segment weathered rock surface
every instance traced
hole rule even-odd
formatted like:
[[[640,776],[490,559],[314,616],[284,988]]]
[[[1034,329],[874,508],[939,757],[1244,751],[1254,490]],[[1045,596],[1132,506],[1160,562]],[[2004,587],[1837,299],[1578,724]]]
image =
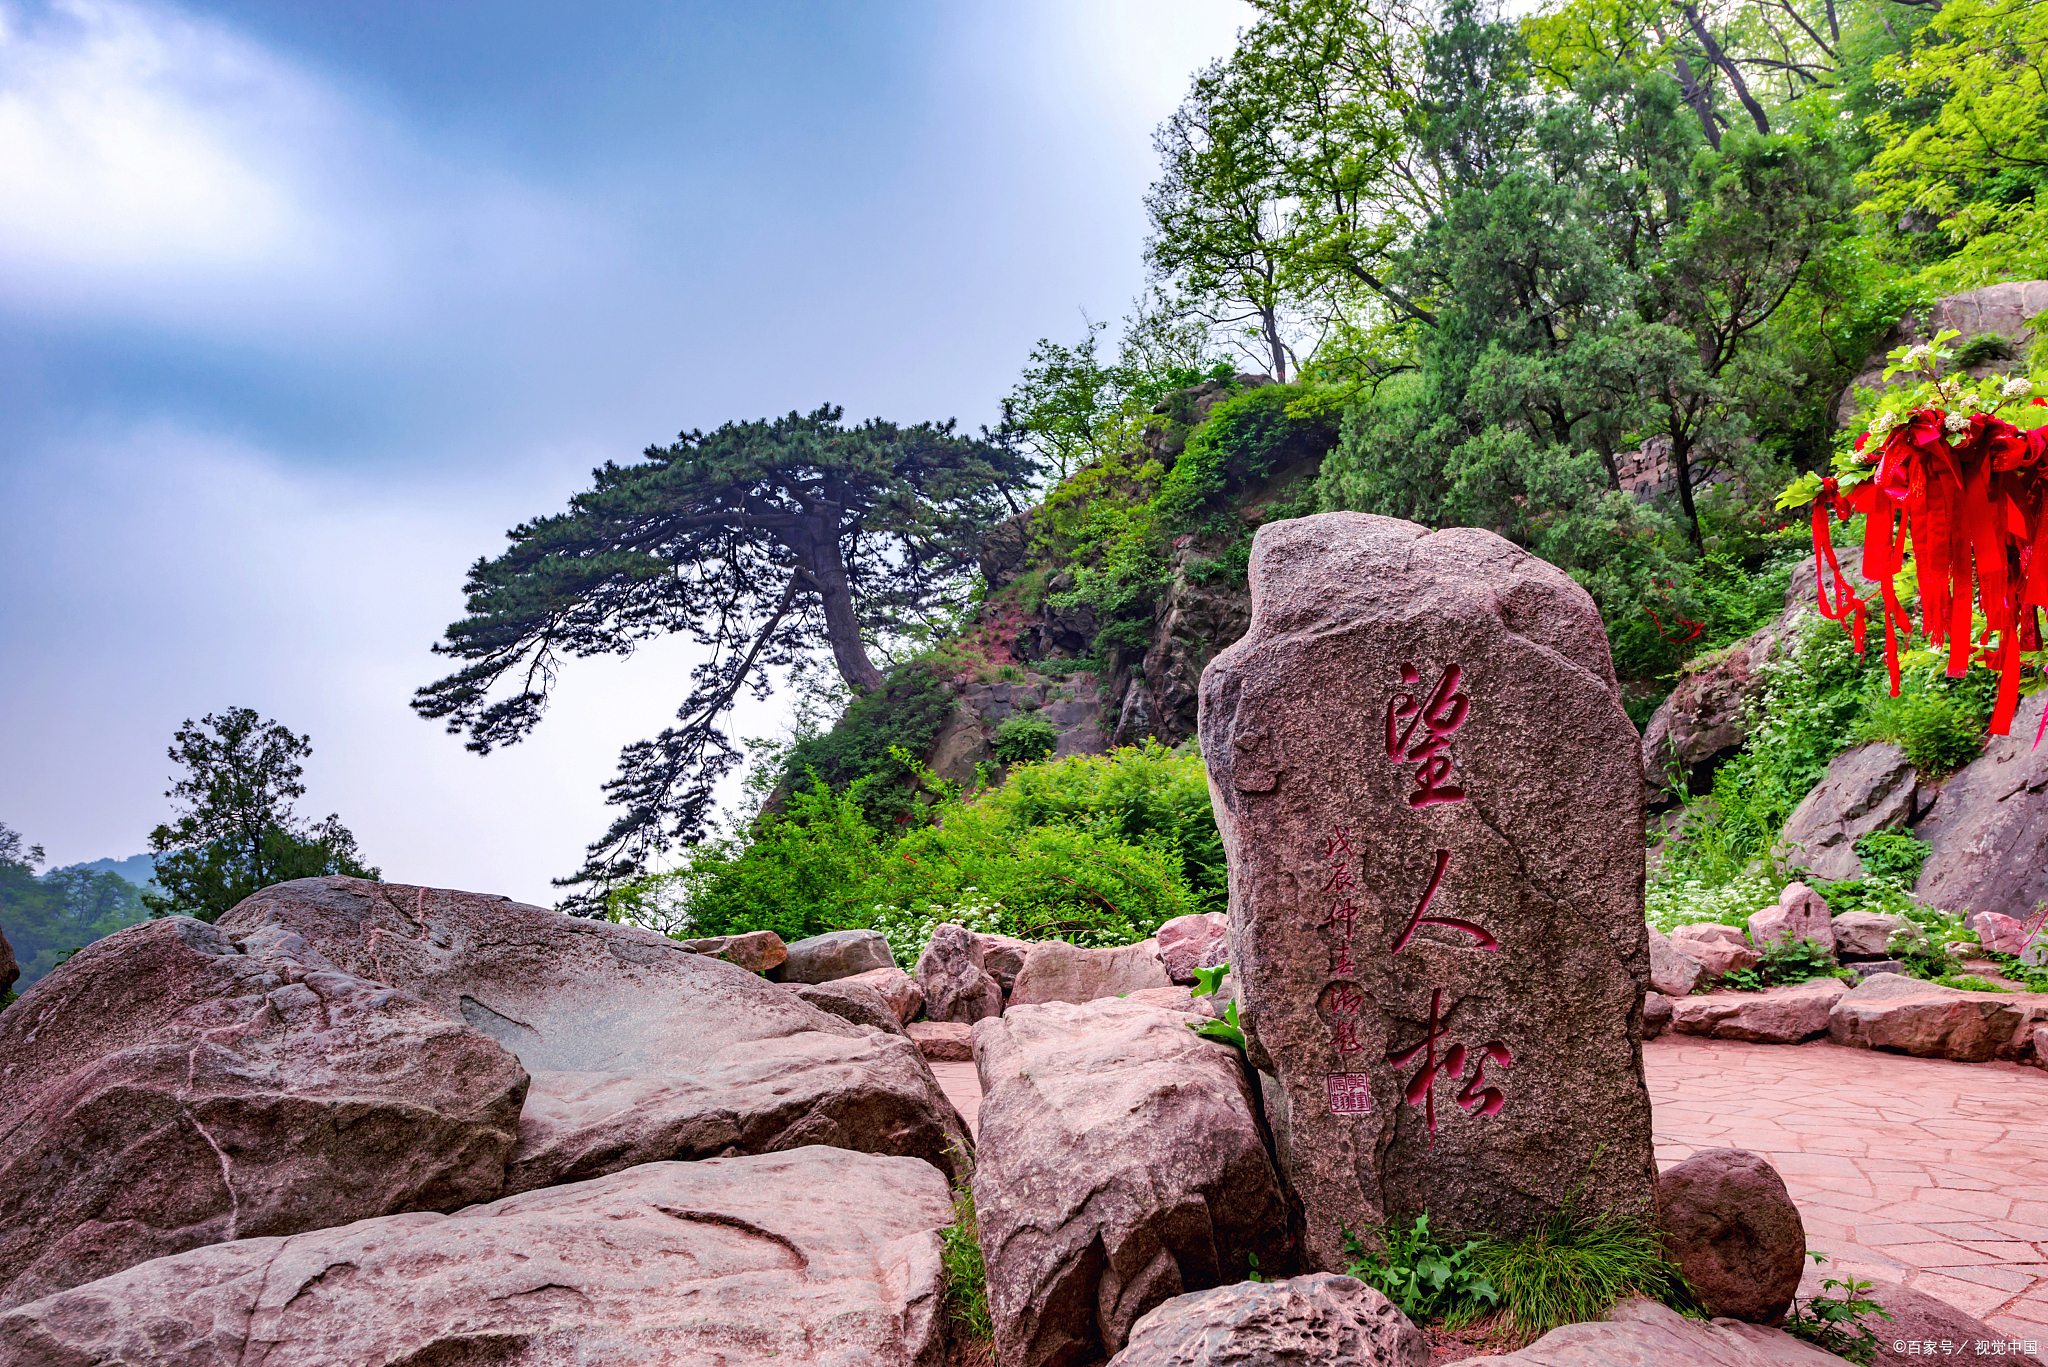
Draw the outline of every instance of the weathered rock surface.
[[[1679,927],[1671,933],[1672,944],[1681,953],[1701,964],[1709,980],[1719,978],[1731,972],[1755,967],[1760,958],[1740,928],[1717,923],[1700,923]]]
[[[280,931],[239,931],[178,917],[141,923],[91,944],[0,1016],[0,1304],[18,1304],[158,1257],[224,1240],[288,1233],[406,1210],[450,1209],[500,1195],[528,1080],[518,1060],[490,1038],[435,1013],[416,998],[341,971],[295,937]]]
[[[333,1367],[337,1364],[475,1365],[579,1363],[599,1367],[688,1367],[730,1361],[865,1367],[937,1367],[944,1352],[939,1231],[954,1219],[945,1181],[935,1169],[918,1161],[812,1147],[780,1154],[643,1166],[592,1181],[473,1206],[454,1215],[402,1214],[284,1238],[254,1238],[162,1258],[0,1315],[0,1359],[19,1367],[121,1362],[169,1367]]]
[[[929,1061],[964,1062],[973,1059],[971,1027],[964,1023],[920,1021],[907,1026],[908,1037],[915,1043],[923,1057]]]
[[[891,1034],[904,1035],[904,1027],[891,1004],[874,987],[844,978],[820,983],[805,983],[796,987],[796,995],[809,1004],[856,1025],[869,1026]]]
[[[955,1153],[972,1151],[956,1112],[910,1041],[858,1027],[735,964],[689,952],[661,935],[468,893],[333,877],[283,883],[249,897],[221,919],[235,933],[273,926],[299,934],[343,968],[413,993],[450,1020],[465,1021],[511,1049],[537,1080],[521,1124],[509,1190],[580,1179],[659,1159],[765,1152],[817,1143],[925,1159],[952,1173]]]
[[[1466,1359],[1453,1367],[1841,1367],[1842,1360],[1781,1331],[1725,1318],[1706,1323],[1688,1319],[1665,1306],[1646,1300],[1631,1300],[1614,1307],[1603,1321],[1566,1325],[1547,1334],[1528,1347],[1505,1355]]]
[[[1663,1033],[1671,1024],[1675,1009],[1671,1000],[1656,992],[1645,993],[1643,1012],[1643,1023],[1640,1037],[1644,1040],[1654,1039]]]
[[[1853,984],[1860,984],[1868,978],[1878,974],[1906,974],[1906,964],[1899,960],[1852,961],[1844,966],[1853,976]]]
[[[1710,1314],[1764,1325],[1777,1322],[1790,1307],[1805,1267],[1806,1243],[1803,1222],[1778,1172],[1761,1156],[1741,1149],[1721,1148],[1701,1151],[1663,1171],[1657,1183],[1657,1212],[1667,1251]]]
[[[1835,881],[1858,877],[1863,870],[1854,842],[1875,831],[1903,828],[1915,819],[1921,806],[1917,771],[1897,744],[1869,743],[1842,752],[1830,763],[1826,776],[1793,811],[1781,835],[1789,862],[1819,880]]]
[[[1663,932],[1652,926],[1647,933],[1651,987],[1662,996],[1681,999],[1693,992],[1705,975],[1705,970],[1699,960],[1680,950]]]
[[[1794,881],[1782,890],[1776,904],[1752,914],[1748,919],[1748,939],[1759,952],[1774,945],[1806,941],[1833,952],[1836,940],[1826,900],[1806,884]]]
[[[1672,1026],[1676,1033],[1761,1043],[1795,1044],[1819,1038],[1829,1033],[1831,1008],[1850,988],[1836,978],[1825,978],[1767,988],[1760,992],[1717,991],[1681,999],[1672,1004]]]
[[[1994,912],[1976,912],[1965,918],[1966,927],[1976,932],[1983,947],[1993,952],[2017,955],[2026,947],[2028,937],[2025,924],[2013,917]]]
[[[974,934],[951,923],[938,926],[916,965],[916,977],[924,999],[924,1012],[930,1020],[968,1024],[1001,1013],[1004,1004],[1002,989],[981,965],[981,948]]]
[[[1153,940],[1112,948],[1081,948],[1057,941],[1034,944],[1010,994],[1011,1006],[1057,1001],[1081,1003],[1172,984]]]
[[[1881,1343],[1872,1359],[1873,1367],[1920,1367],[1928,1353],[1902,1351],[1904,1345],[1949,1342],[1960,1346],[1956,1355],[1967,1361],[1982,1360],[1974,1345],[1996,1341],[2010,1342],[2014,1335],[1995,1328],[1943,1300],[1892,1281],[1871,1278],[1873,1285],[1866,1298],[1876,1301],[1892,1316],[1890,1322],[1873,1322]],[[2029,1355],[1999,1354],[2027,1361]],[[2033,1333],[2027,1336],[2037,1340],[2048,1335]]]
[[[734,964],[754,973],[764,974],[776,969],[786,962],[787,946],[775,932],[763,930],[734,935],[703,938],[679,942],[687,949]]]
[[[3,932],[0,932],[0,993],[10,991],[21,974],[13,952]]]
[[[1647,1204],[1654,1177],[1638,1032],[1649,968],[1643,905],[1644,849],[1637,736],[1621,707],[1601,619],[1585,591],[1559,571],[1482,529],[1428,530],[1393,519],[1344,512],[1269,524],[1257,532],[1251,558],[1252,628],[1204,674],[1200,735],[1230,868],[1233,970],[1253,1061],[1279,1078],[1270,1107],[1282,1160],[1305,1207],[1311,1267],[1342,1267],[1341,1232],[1426,1211],[1444,1227],[1523,1229],[1576,1189],[1597,1209]]]
[[[776,976],[780,981],[815,984],[844,979],[864,972],[897,967],[887,941],[880,933],[872,930],[854,929],[831,932],[807,938],[786,946],[786,956]]]
[[[1198,1038],[1186,1027],[1198,1019],[1123,1000],[1018,1007],[974,1027],[974,1051],[983,1094],[973,1187],[999,1353],[1006,1367],[1073,1367],[1119,1351],[1136,1319],[1171,1297],[1245,1278],[1251,1254],[1267,1272],[1285,1273],[1291,1260],[1288,1213],[1257,1122],[1244,1070],[1235,1049]]]
[[[916,1018],[923,1006],[923,993],[915,978],[900,968],[873,969],[838,981],[851,985],[868,987],[877,992],[894,1013],[899,1023],[907,1023]]]
[[[982,949],[982,967],[996,982],[1007,999],[1032,947],[1032,942],[1001,934],[982,933],[975,936]]]
[[[1941,332],[1952,330],[1960,334],[1959,343],[1989,334],[2004,338],[2014,358],[2025,356],[2034,336],[2027,321],[2048,307],[2048,281],[2009,281],[1941,298],[1924,314],[1910,314],[1900,320],[1874,350],[1863,371],[1844,389],[1839,407],[1841,425],[1851,426],[1858,409],[1852,398],[1858,388],[1883,392],[1909,384],[1910,374],[1884,378],[1887,353],[1898,346],[1926,341]],[[2011,361],[1969,367],[1966,373],[1976,378],[2015,369]]]
[[[2034,748],[2048,694],[2042,691],[2022,701],[2008,736],[1992,738],[1983,755],[1947,781],[1933,810],[1913,832],[1933,846],[1915,889],[1926,903],[1958,911],[1996,912],[2030,922],[2048,896],[2048,741]]]
[[[1850,911],[1831,918],[1838,956],[1845,961],[1885,959],[1890,952],[1890,943],[1892,935],[1911,928],[1912,923],[1902,914],[1860,911]]]
[[[1429,1367],[1430,1353],[1425,1335],[1382,1294],[1348,1275],[1316,1273],[1273,1282],[1242,1282],[1177,1296],[1149,1312],[1133,1327],[1127,1346],[1111,1360],[1110,1367],[1263,1367],[1281,1363],[1293,1367]]]
[[[1228,918],[1226,913],[1212,912],[1174,918],[1161,926],[1156,936],[1161,961],[1173,983],[1192,985],[1197,981],[1194,970],[1198,968],[1212,968],[1228,961]]]
[[[1829,1037],[1836,1044],[1971,1062],[1985,1061],[2002,1053],[2015,1054],[2024,1038],[2023,1027],[2048,1009],[2048,996],[1963,991],[1904,976],[1884,974],[1870,977],[1836,1002],[1830,1014]]]

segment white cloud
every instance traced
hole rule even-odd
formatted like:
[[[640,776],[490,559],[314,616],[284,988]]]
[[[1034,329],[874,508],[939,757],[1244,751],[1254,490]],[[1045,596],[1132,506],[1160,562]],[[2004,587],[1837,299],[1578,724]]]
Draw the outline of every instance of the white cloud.
[[[226,28],[159,6],[115,0],[60,0],[33,19],[0,3],[0,298],[32,311],[138,317],[211,332],[250,333],[315,324],[384,326],[418,309],[419,295],[476,297],[516,276],[530,289],[576,261],[593,259],[590,220],[563,202],[483,168],[440,164],[346,94]]]

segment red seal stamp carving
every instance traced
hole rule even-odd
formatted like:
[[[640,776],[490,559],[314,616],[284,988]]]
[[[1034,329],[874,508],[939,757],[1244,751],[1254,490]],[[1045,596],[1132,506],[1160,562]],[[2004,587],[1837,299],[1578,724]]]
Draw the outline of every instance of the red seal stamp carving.
[[[1332,1115],[1365,1114],[1372,1112],[1372,1099],[1369,1076],[1365,1072],[1327,1075],[1329,1111]]]

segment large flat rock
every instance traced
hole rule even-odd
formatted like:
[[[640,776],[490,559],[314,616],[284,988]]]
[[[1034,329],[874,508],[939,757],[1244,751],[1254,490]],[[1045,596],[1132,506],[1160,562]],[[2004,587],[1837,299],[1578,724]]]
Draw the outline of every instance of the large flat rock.
[[[1006,1367],[1080,1367],[1120,1350],[1137,1318],[1172,1296],[1244,1279],[1255,1255],[1262,1269],[1284,1271],[1291,1252],[1288,1211],[1255,1117],[1250,1089],[1236,1049],[1199,1038],[1187,1027],[1205,1018],[1115,999],[1018,1007],[974,1025],[975,1060],[983,1091],[974,1192],[998,1351]]]
[[[1916,886],[1916,894],[1926,903],[1959,912],[1992,912],[2030,923],[2048,896],[2048,742],[2034,746],[2048,702],[2048,691],[2021,701],[2008,736],[1991,738],[1983,755],[1946,781],[1932,810],[1913,831],[1933,847]]]
[[[738,965],[694,953],[651,931],[577,918],[480,894],[334,877],[284,883],[252,895],[221,919],[227,928],[281,927],[299,935],[343,967],[415,994],[448,1019],[466,1022],[503,1043],[539,1078],[532,1122],[523,1119],[515,1174],[521,1187],[585,1178],[653,1159],[773,1151],[816,1143],[922,1158],[952,1174],[972,1143],[926,1065],[906,1038],[884,1036],[823,1011]],[[631,1079],[607,1084],[590,1075]]]
[[[1603,1321],[1561,1326],[1520,1351],[1503,1355],[1465,1359],[1453,1367],[1841,1367],[1843,1360],[1780,1331],[1725,1318],[1706,1322],[1690,1320],[1662,1305],[1635,1299],[1615,1307]]]
[[[399,1215],[283,1238],[254,1238],[162,1258],[0,1315],[0,1359],[15,1367],[73,1367],[85,1363],[128,1363],[167,1367],[335,1367],[346,1364],[470,1367],[571,1364],[587,1367],[702,1367],[722,1363],[817,1364],[832,1367],[937,1367],[944,1351],[938,1231],[954,1219],[944,1178],[923,1162],[811,1147],[782,1153],[693,1163],[666,1162],[442,1215]]]
[[[1255,1364],[1283,1364],[1294,1367],[1429,1367],[1430,1352],[1425,1335],[1382,1294],[1350,1276],[1316,1273],[1278,1281],[1242,1282],[1172,1298],[1139,1320],[1125,1348],[1111,1362],[1110,1367],[1251,1367]]]
[[[129,927],[87,947],[0,1016],[0,1306],[18,1304],[152,1259],[220,1241],[289,1233],[402,1211],[452,1209],[500,1195],[528,1079],[517,1058],[490,1038],[434,1012],[417,998],[339,970],[287,932],[216,927],[178,916]]]
[[[1798,1044],[1828,1035],[1832,1006],[1850,990],[1846,982],[1830,977],[1768,988],[1758,992],[1726,990],[1678,998],[1672,1002],[1672,1029],[1678,1033],[1759,1043]]]
[[[1829,1038],[1836,1044],[1968,1062],[2015,1056],[2026,1046],[2031,1023],[2048,1019],[2048,994],[1969,992],[1897,974],[1879,974],[1869,977],[1833,1004],[1829,1020]]]
[[[1655,1173],[1638,1033],[1650,966],[1645,924],[1642,777],[1637,733],[1622,708],[1601,619],[1586,592],[1563,573],[1490,533],[1344,512],[1268,524],[1257,531],[1251,557],[1252,622],[1248,635],[1215,657],[1202,679],[1201,740],[1230,874],[1232,972],[1254,1063],[1278,1077],[1269,1106],[1284,1167],[1305,1208],[1311,1267],[1344,1267],[1343,1232],[1429,1213],[1436,1228],[1520,1231],[1577,1193],[1595,1209],[1645,1207]]]
[[[1100,948],[1083,948],[1056,941],[1033,944],[1010,991],[1011,1006],[1057,1001],[1079,1003],[1173,985],[1156,942],[1149,940],[1137,944]]]

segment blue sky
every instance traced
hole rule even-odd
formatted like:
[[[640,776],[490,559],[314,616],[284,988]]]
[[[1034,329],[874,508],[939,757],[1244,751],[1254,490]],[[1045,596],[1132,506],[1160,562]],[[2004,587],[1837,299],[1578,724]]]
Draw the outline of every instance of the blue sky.
[[[1113,320],[1141,287],[1142,193],[1154,170],[1149,138],[1198,65],[1224,53],[1251,11],[1235,0],[1115,0],[1028,4],[464,4],[253,1],[196,5],[0,2],[0,716],[0,818],[64,863],[135,852],[167,812],[165,746],[183,718],[246,704],[313,735],[305,811],[340,813],[387,877],[545,900],[607,818],[596,793],[623,742],[657,731],[680,699],[691,655],[679,642],[576,666],[533,741],[481,760],[406,709],[411,690],[441,672],[426,648],[459,609],[462,571],[518,520],[556,509],[596,465],[692,428],[839,402],[852,418],[989,420],[1035,338],[1078,336],[1082,311]],[[779,724],[772,705],[737,728],[762,735]]]

